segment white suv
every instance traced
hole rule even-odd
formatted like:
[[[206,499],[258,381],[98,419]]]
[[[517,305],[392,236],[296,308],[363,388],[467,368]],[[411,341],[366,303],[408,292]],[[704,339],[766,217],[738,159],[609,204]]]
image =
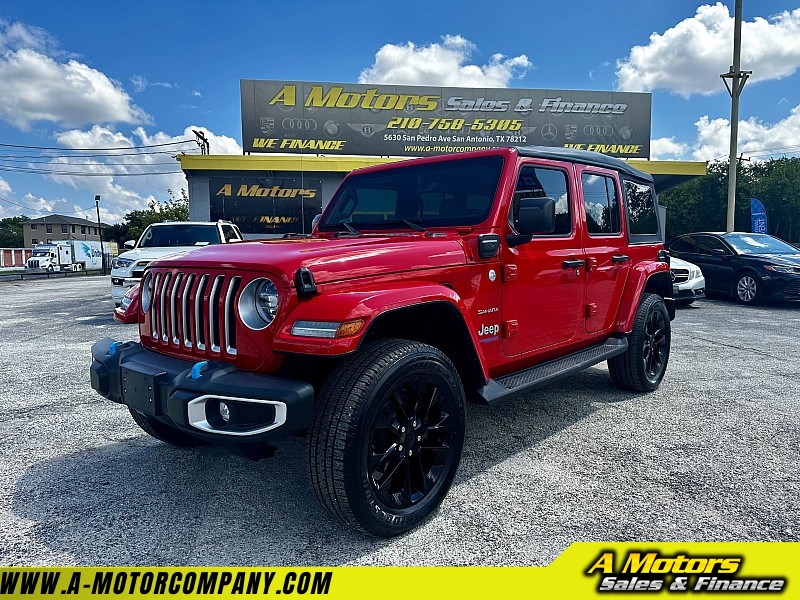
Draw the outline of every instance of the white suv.
[[[126,292],[140,281],[145,268],[150,261],[168,255],[185,252],[204,245],[243,241],[243,237],[237,226],[227,221],[209,222],[173,222],[153,223],[146,228],[137,242],[132,240],[125,243],[123,247],[131,249],[121,254],[113,260],[111,275],[111,295],[116,306],[120,306]]]

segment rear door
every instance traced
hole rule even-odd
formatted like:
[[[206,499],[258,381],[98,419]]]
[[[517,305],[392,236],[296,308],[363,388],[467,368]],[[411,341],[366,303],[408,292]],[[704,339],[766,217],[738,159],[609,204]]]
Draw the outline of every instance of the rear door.
[[[583,244],[586,254],[586,284],[585,325],[587,334],[607,330],[612,327],[617,307],[621,298],[631,261],[626,251],[627,245],[623,229],[622,197],[617,177],[613,171],[578,164],[577,168],[582,194],[583,214],[586,225],[583,229]]]

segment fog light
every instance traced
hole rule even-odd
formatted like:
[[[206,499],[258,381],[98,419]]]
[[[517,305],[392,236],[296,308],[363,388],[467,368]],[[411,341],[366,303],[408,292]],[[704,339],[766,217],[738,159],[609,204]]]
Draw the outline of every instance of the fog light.
[[[229,408],[226,403],[220,401],[219,407],[220,415],[222,419],[225,423],[228,423],[230,419],[230,412]]]

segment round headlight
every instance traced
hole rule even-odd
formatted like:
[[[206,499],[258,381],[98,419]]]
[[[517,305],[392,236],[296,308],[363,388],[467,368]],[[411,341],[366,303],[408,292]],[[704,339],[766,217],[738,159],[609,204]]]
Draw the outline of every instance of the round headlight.
[[[152,274],[148,272],[145,276],[140,286],[140,300],[141,308],[144,313],[148,312],[151,304],[153,279]]]
[[[278,287],[270,278],[258,278],[247,284],[240,295],[238,305],[240,318],[248,328],[256,330],[263,329],[270,325],[277,315],[280,301]]]

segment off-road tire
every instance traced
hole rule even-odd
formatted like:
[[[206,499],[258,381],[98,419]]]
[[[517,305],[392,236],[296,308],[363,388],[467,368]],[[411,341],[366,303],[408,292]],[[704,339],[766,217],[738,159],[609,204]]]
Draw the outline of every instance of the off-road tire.
[[[175,428],[161,422],[132,408],[128,407],[132,418],[141,429],[151,436],[163,442],[180,447],[195,447],[204,445],[204,442],[194,437],[184,433]]]
[[[749,305],[753,305],[761,303],[763,296],[763,283],[759,277],[753,272],[746,271],[738,274],[732,290],[732,294],[735,300],[742,304]]]
[[[658,388],[666,370],[670,351],[671,332],[669,315],[662,298],[655,294],[645,293],[642,297],[636,313],[632,330],[628,337],[629,346],[626,352],[607,361],[610,375],[615,384],[624,389],[640,392],[649,392]]]
[[[326,380],[317,398],[309,438],[309,472],[315,495],[328,512],[343,524],[362,532],[384,537],[391,537],[410,530],[429,516],[439,505],[450,487],[460,461],[465,433],[464,390],[455,367],[446,355],[434,347],[414,341],[387,339],[370,344],[335,367]]]

